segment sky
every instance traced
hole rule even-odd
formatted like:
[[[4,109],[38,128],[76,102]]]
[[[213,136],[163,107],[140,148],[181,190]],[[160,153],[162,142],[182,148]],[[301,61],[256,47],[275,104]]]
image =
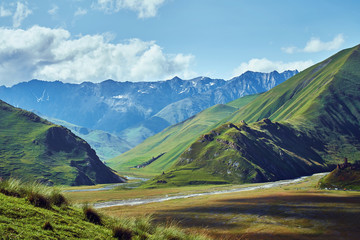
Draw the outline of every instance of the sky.
[[[175,76],[185,79],[203,76],[228,80],[248,70],[264,72],[291,70],[296,69],[300,71],[328,57],[342,49],[360,44],[360,1],[356,0],[224,0],[49,0],[28,1],[24,0],[11,1],[0,0],[0,85],[11,86],[17,83],[37,79],[52,81],[59,80],[65,82],[80,83],[85,81],[100,82],[109,79],[120,81],[154,81],[170,79]]]

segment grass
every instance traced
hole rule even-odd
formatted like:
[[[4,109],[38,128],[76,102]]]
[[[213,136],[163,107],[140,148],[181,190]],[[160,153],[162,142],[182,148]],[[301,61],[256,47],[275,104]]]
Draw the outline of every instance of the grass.
[[[164,224],[169,221],[177,222],[179,226],[191,232],[201,232],[210,236],[214,239],[314,239],[322,240],[341,239],[357,239],[360,232],[360,192],[319,190],[316,186],[320,176],[314,176],[306,180],[295,184],[283,186],[271,189],[264,189],[252,191],[204,196],[193,198],[172,200],[164,202],[141,205],[104,208],[104,212],[112,216],[131,217],[145,216],[151,214],[156,222]]]
[[[193,234],[186,233],[176,226],[154,224],[151,216],[120,218],[116,218],[110,217],[103,212],[94,209],[85,205],[82,209],[72,205],[65,205],[57,206],[53,201],[50,208],[45,208],[34,205],[30,203],[27,193],[36,192],[46,198],[51,200],[51,192],[58,192],[55,188],[37,184],[25,184],[17,180],[2,180],[0,190],[6,189],[12,196],[0,193],[0,233],[1,239],[96,239],[131,239],[127,236],[131,235],[133,239],[177,239],[196,240],[207,239],[205,235]]]

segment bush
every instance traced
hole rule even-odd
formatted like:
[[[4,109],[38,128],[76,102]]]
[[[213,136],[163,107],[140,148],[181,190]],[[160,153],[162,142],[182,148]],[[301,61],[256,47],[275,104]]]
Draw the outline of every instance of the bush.
[[[100,215],[96,210],[91,207],[87,205],[84,205],[83,210],[85,217],[89,222],[100,225],[102,224],[101,216]]]
[[[117,226],[113,228],[113,237],[114,237],[120,240],[130,240],[132,238],[133,234],[133,233],[130,229],[126,229],[126,228],[119,226]]]

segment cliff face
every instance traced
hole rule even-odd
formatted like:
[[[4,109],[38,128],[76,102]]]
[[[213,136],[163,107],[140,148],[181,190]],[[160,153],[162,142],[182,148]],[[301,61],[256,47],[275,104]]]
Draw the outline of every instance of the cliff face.
[[[119,176],[112,170],[101,162],[94,151],[87,142],[73,134],[71,131],[64,127],[52,124],[33,113],[19,109],[0,101],[0,176],[21,178],[25,180],[36,180],[50,184],[79,185],[87,185],[124,182],[126,180]]]

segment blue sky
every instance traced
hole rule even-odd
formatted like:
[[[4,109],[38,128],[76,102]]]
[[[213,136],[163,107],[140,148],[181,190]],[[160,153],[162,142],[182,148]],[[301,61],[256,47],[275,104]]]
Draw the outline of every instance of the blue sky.
[[[351,47],[360,43],[360,2],[353,0],[272,0],[131,0],[68,0],[8,1],[0,0],[0,85],[10,85],[35,78],[52,81],[56,80],[79,83],[85,81],[99,82],[109,78],[119,81],[151,81],[169,79],[176,75],[185,79],[200,76],[229,79],[248,70],[268,72],[275,70],[297,69],[301,70],[332,55],[341,49]]]

